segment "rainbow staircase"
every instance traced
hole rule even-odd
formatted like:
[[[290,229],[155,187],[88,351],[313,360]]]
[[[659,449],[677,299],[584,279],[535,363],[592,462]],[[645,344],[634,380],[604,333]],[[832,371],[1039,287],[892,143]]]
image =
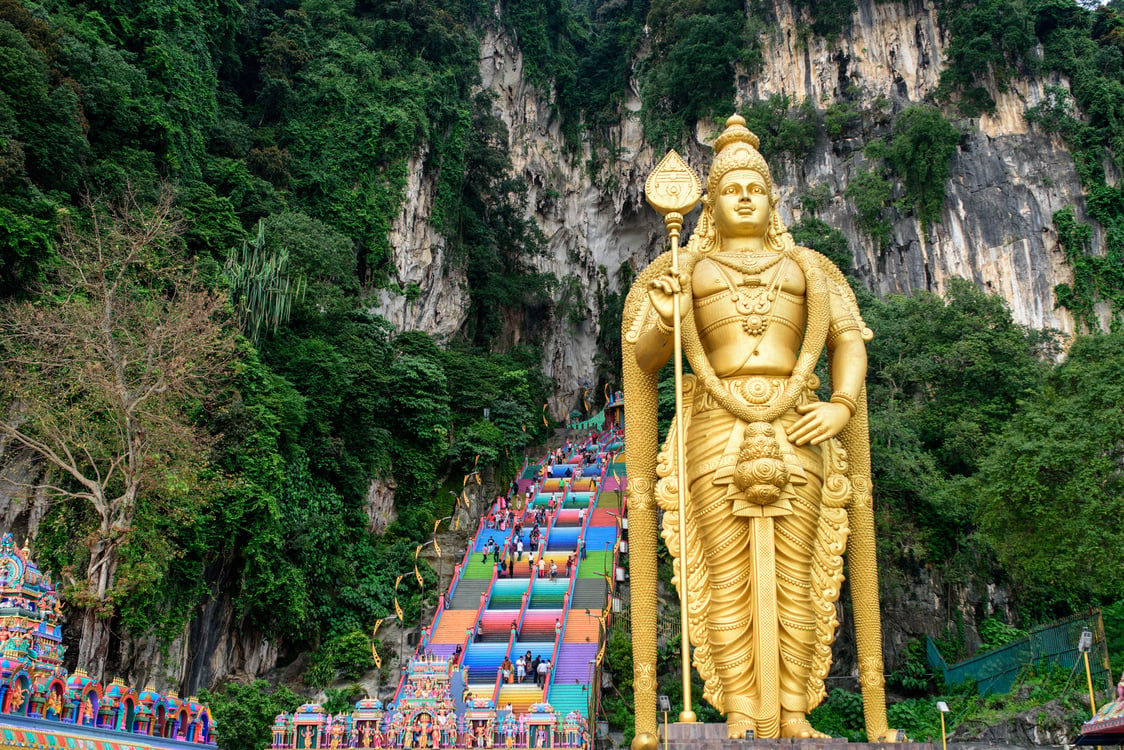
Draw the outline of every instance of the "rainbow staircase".
[[[449,606],[439,608],[421,646],[437,656],[457,656],[465,689],[476,698],[490,698],[500,710],[510,704],[515,714],[526,713],[534,703],[549,702],[560,717],[576,710],[588,720],[592,682],[596,675],[603,631],[602,617],[606,616],[617,568],[622,525],[624,468],[623,446],[617,433],[607,433],[567,448],[561,461],[544,461],[524,467],[517,482],[519,499],[532,489],[531,502],[515,515],[522,525],[524,558],[515,561],[513,577],[501,576],[493,555],[483,555],[491,540],[504,549],[514,550],[514,530],[485,527],[485,518],[455,572],[449,590]],[[542,687],[529,672],[523,682],[503,682],[501,664],[527,653],[552,661],[554,668]],[[530,545],[529,535],[537,510],[544,509],[546,517],[540,526],[543,542],[541,553]],[[558,572],[550,576],[552,561]],[[545,561],[540,575],[540,556]]]

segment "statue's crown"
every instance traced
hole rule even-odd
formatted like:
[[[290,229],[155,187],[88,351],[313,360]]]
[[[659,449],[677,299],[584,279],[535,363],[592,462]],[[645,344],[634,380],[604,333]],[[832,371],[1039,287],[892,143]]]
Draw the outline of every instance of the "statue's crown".
[[[714,148],[715,156],[710,169],[707,182],[707,193],[712,196],[716,193],[718,185],[724,175],[735,169],[750,169],[762,175],[771,193],[773,185],[767,162],[757,149],[760,143],[759,139],[746,125],[746,121],[742,116],[735,114],[727,118],[725,130],[715,140]]]

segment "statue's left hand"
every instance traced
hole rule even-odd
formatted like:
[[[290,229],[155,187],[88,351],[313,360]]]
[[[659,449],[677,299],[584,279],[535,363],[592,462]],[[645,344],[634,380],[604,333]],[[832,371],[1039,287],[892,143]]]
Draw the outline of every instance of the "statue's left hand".
[[[814,402],[796,407],[796,411],[802,415],[788,430],[788,438],[797,445],[813,444],[817,445],[835,436],[845,427],[851,416],[850,410],[845,404],[826,402]]]

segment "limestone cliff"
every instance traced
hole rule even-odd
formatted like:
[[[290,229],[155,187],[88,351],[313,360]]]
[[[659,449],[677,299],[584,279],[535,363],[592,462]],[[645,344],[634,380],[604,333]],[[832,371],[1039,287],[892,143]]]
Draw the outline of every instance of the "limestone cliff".
[[[796,198],[814,188],[830,199],[818,216],[847,235],[860,279],[879,294],[929,290],[941,293],[950,277],[964,277],[1007,300],[1017,321],[1030,326],[1075,330],[1071,315],[1054,307],[1053,287],[1072,278],[1057,244],[1050,217],[1069,204],[1084,212],[1080,188],[1070,154],[1059,140],[1033,131],[1023,118],[1024,109],[1040,101],[1045,85],[1067,82],[1024,80],[994,94],[998,104],[994,115],[957,123],[965,134],[952,162],[941,219],[926,230],[915,217],[894,214],[890,246],[881,249],[858,230],[853,206],[843,197],[847,184],[867,164],[861,148],[877,132],[878,122],[864,122],[862,137],[832,142],[821,134],[810,155],[774,173],[786,221],[802,218]],[[587,144],[570,158],[563,153],[561,125],[548,93],[530,84],[523,73],[523,58],[516,42],[496,21],[484,37],[480,54],[481,84],[495,95],[496,113],[508,127],[514,171],[529,185],[532,212],[549,243],[540,267],[562,279],[573,275],[587,292],[588,318],[579,328],[567,320],[555,319],[545,339],[544,366],[557,385],[554,410],[559,416],[576,404],[581,382],[595,379],[592,353],[599,326],[595,292],[615,286],[616,271],[625,263],[640,269],[660,251],[665,240],[658,218],[643,202],[642,183],[659,156],[646,141],[639,119],[640,99],[635,91],[628,92],[620,122],[609,135],[617,151],[595,179],[586,165],[592,152]],[[806,37],[788,0],[773,0],[775,18],[763,42],[763,68],[754,75],[740,75],[737,82],[739,103],[783,93],[794,102],[808,100],[821,109],[845,98],[859,110],[896,109],[931,98],[940,77],[945,43],[932,1],[859,2],[850,28],[834,41]],[[463,320],[463,281],[440,273],[440,241],[424,221],[424,206],[431,202],[433,187],[422,180],[419,160],[406,206],[394,227],[401,280],[417,283],[413,302],[385,298],[379,309],[399,325],[449,333]],[[700,173],[705,173],[714,123],[703,123],[685,156]]]

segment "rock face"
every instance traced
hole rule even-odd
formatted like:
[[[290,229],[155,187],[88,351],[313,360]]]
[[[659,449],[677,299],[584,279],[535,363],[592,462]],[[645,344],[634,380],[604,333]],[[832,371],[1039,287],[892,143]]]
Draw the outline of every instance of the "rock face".
[[[1065,81],[1023,80],[996,96],[996,114],[958,123],[965,134],[953,160],[940,220],[926,229],[917,218],[893,213],[891,243],[882,249],[858,230],[854,208],[843,195],[855,173],[870,166],[862,153],[863,140],[832,143],[823,135],[805,160],[787,163],[772,176],[782,198],[781,213],[789,223],[802,218],[795,199],[814,188],[830,200],[816,215],[845,234],[852,248],[857,276],[877,294],[943,291],[950,277],[964,277],[1007,300],[1018,323],[1073,332],[1076,324],[1066,311],[1054,309],[1054,285],[1072,280],[1052,226],[1052,213],[1070,204],[1083,216],[1082,194],[1070,155],[1060,141],[1032,130],[1022,117],[1025,109],[1041,100],[1046,83],[1066,85]],[[557,385],[553,407],[558,417],[574,406],[581,393],[578,383],[596,379],[591,353],[599,330],[597,292],[617,288],[616,273],[624,263],[642,269],[667,243],[659,219],[643,202],[643,181],[659,156],[644,139],[636,91],[628,91],[621,121],[609,135],[618,150],[595,179],[585,165],[592,153],[585,143],[574,157],[564,154],[560,122],[547,93],[530,84],[523,74],[523,58],[514,40],[495,23],[482,42],[480,67],[483,86],[495,95],[495,112],[508,127],[514,171],[528,184],[533,215],[547,238],[549,253],[540,266],[565,282],[572,276],[585,292],[587,319],[578,327],[570,320],[556,319],[546,335],[543,365]],[[845,99],[859,110],[896,109],[931,98],[940,78],[945,43],[933,4],[927,0],[888,2],[860,1],[849,30],[832,42],[808,38],[799,31],[799,18],[787,0],[774,0],[775,23],[764,42],[762,71],[737,78],[739,103],[780,94],[824,108]],[[415,303],[387,300],[378,309],[397,323],[445,334],[456,329],[456,308],[464,309],[462,281],[428,270],[440,264],[440,240],[424,221],[424,206],[431,204],[433,187],[419,177],[411,181],[408,201],[394,229],[401,280],[418,284]],[[704,123],[684,155],[700,174],[705,174],[715,124]]]

